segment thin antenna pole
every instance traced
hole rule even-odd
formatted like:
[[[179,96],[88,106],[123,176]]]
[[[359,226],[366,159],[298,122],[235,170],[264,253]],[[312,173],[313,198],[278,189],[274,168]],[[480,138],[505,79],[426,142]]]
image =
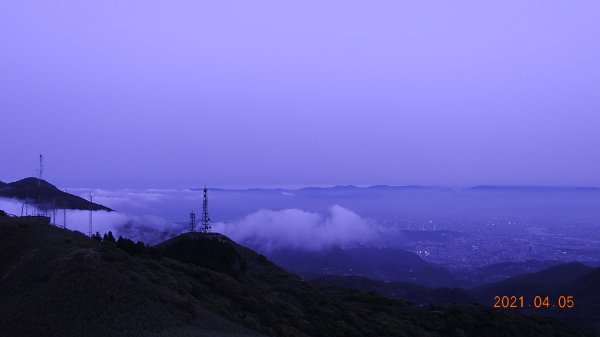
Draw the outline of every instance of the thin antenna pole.
[[[90,204],[89,217],[89,235],[91,238],[92,234],[92,211],[91,206]],[[89,194],[89,200],[91,204],[93,200],[93,199],[91,191]]]
[[[25,215],[28,216],[28,204],[29,188],[29,183],[26,187],[26,191],[25,208]]]
[[[57,223],[56,219],[57,211],[56,204],[56,200],[57,199],[53,198],[53,208],[52,212],[53,218],[53,224],[57,226],[58,226]]]
[[[40,154],[39,159],[39,168],[38,172],[39,174],[38,187],[41,187],[41,182],[43,175],[43,156],[44,155]]]
[[[40,216],[47,216],[47,210],[42,213],[43,201],[41,183],[43,175],[43,156],[41,153],[39,156],[38,181],[38,206],[37,215]]]
[[[66,207],[64,208],[63,209],[63,229],[66,229],[67,227],[67,218],[66,213],[67,201],[66,203],[65,198],[63,195],[63,207]],[[67,191],[66,188],[64,191],[66,195]]]

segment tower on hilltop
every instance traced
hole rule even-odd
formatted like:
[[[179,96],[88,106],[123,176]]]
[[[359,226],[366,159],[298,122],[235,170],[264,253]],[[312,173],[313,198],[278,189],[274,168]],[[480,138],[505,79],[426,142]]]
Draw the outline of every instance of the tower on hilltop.
[[[210,219],[208,213],[208,191],[206,187],[206,185],[203,190],[203,209],[201,221],[201,232],[205,233],[209,233],[211,230]]]

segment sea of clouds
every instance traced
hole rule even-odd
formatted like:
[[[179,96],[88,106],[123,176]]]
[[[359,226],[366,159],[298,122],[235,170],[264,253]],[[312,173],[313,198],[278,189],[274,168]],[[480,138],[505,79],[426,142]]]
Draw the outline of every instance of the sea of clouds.
[[[285,248],[316,250],[328,247],[348,245],[367,242],[379,239],[382,232],[374,220],[364,218],[347,208],[334,204],[326,208],[321,212],[296,208],[287,208],[269,209],[267,204],[250,211],[246,206],[228,213],[235,215],[226,219],[216,219],[212,221],[213,231],[221,233],[243,244],[249,244],[263,251]],[[188,230],[189,212],[195,209],[199,220],[202,192],[190,190],[92,190],[94,201],[114,209],[114,212],[98,211],[93,213],[93,232],[105,233],[111,230],[116,237],[121,236],[151,244],[155,244]],[[62,210],[59,210],[53,222],[62,227],[65,221],[68,229],[88,233],[89,211],[67,210],[65,218]],[[23,204],[17,200],[0,198],[0,208],[13,215],[21,215],[23,211]],[[211,193],[211,199],[214,204],[224,203],[235,209],[237,203],[229,193]],[[88,189],[70,189],[68,192],[85,197],[91,191]]]

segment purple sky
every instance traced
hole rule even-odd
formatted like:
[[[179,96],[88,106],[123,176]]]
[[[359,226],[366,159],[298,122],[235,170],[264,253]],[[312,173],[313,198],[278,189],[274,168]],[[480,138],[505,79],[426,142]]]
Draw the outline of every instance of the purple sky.
[[[600,1],[581,1],[147,1],[56,1],[2,0],[0,6],[0,180],[9,181],[35,174],[38,154],[46,155],[46,178],[61,186],[133,187],[254,186],[354,184],[451,184],[600,185]]]

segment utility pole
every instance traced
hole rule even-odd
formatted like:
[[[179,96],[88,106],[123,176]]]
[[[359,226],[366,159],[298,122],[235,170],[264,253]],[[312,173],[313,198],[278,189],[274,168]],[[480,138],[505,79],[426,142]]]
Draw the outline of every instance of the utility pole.
[[[29,215],[28,208],[29,189],[29,183],[26,187],[26,191],[25,208],[25,215],[27,216]]]
[[[53,198],[53,210],[52,208],[53,221],[52,223],[56,226],[58,226],[56,218],[57,215],[56,200],[57,199]]]

